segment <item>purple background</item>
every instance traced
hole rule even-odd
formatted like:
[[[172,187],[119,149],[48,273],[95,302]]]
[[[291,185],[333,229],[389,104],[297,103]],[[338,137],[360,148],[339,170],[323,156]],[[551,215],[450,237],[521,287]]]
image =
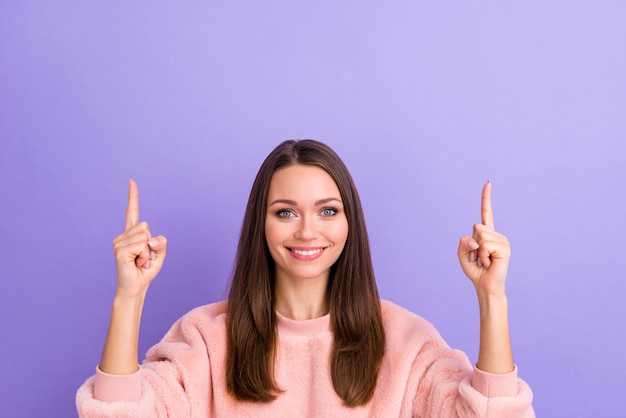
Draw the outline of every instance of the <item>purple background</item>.
[[[626,417],[624,238],[626,210],[626,2],[606,1],[447,2],[227,1],[138,2],[8,1],[0,2],[0,371],[0,415],[4,417],[75,416],[74,395],[78,386],[95,370],[105,335],[115,283],[112,240],[122,230],[128,178],[135,178],[140,186],[142,219],[169,239],[169,257],[147,300],[141,334],[141,353],[158,341],[173,321],[192,307],[224,298],[244,207],[253,177],[266,154],[284,138],[317,138],[333,146],[354,174],[365,208],[381,295],[432,320],[450,344],[476,359],[478,324],[475,296],[456,259],[457,241],[479,218],[480,189],[486,178],[493,181],[496,227],[508,236],[514,248],[508,283],[515,357],[521,376],[531,384],[539,417]]]

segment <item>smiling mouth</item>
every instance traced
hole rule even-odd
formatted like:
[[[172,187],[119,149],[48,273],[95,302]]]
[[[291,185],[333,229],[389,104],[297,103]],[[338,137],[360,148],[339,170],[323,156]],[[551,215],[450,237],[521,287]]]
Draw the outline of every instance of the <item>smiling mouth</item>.
[[[296,254],[303,256],[313,256],[319,254],[324,251],[325,248],[319,248],[307,250],[288,248],[288,250]]]

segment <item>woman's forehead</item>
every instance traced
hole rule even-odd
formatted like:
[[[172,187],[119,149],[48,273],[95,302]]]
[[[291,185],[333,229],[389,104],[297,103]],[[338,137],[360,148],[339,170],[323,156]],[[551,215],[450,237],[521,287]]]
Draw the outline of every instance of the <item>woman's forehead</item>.
[[[323,169],[317,166],[298,164],[279,169],[273,175],[270,184],[268,196],[269,202],[276,199],[280,199],[293,200],[299,203],[312,203],[321,199],[340,198],[340,192],[333,178]]]

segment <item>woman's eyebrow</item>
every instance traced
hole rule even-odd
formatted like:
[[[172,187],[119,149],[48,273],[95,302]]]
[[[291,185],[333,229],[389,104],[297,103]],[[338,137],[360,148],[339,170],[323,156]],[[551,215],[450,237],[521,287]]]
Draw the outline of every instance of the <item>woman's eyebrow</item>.
[[[341,199],[335,197],[331,197],[329,198],[321,199],[315,202],[315,204],[316,206],[325,204],[333,201],[337,201],[337,202],[342,204],[342,203]]]
[[[287,199],[277,199],[273,201],[272,201],[269,206],[272,206],[276,204],[282,204],[294,206],[297,206],[297,202],[293,200]],[[315,203],[316,206],[322,205],[330,202],[334,201],[338,202],[342,204],[342,203],[341,199],[334,197],[328,197],[330,198],[326,198],[318,200]]]

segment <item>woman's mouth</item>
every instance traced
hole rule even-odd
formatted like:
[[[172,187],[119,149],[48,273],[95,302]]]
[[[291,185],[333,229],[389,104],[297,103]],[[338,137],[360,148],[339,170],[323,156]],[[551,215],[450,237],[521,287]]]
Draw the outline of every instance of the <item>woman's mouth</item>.
[[[289,250],[293,257],[299,260],[304,260],[308,261],[313,260],[319,257],[323,253],[326,248],[325,247],[309,248],[301,248],[285,247]]]

